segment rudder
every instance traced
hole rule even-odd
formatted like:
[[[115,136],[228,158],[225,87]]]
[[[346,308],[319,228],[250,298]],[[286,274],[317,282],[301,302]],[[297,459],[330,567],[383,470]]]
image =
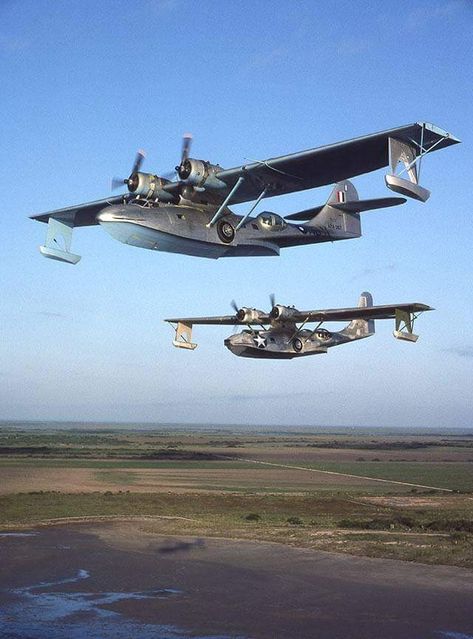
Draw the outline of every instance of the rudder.
[[[361,235],[361,228],[360,217],[357,212],[349,212],[341,210],[341,206],[351,202],[359,202],[359,197],[358,192],[352,182],[348,180],[344,180],[337,183],[334,187],[326,203],[321,209],[310,221],[306,223],[306,226],[322,226],[335,235],[339,233],[344,235],[355,236]]]
[[[346,328],[341,332],[353,339],[359,339],[370,336],[375,333],[375,324],[374,320],[369,320],[357,319],[350,322]],[[359,308],[373,307],[373,300],[372,295],[368,292],[363,292],[360,296],[358,304]]]

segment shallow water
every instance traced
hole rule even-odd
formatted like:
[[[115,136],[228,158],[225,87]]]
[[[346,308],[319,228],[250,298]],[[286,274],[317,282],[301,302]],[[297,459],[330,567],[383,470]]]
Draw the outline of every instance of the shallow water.
[[[252,639],[267,637],[346,639],[352,637],[371,639],[473,639],[472,590],[471,572],[458,569],[354,558],[305,551],[274,545],[218,540],[174,540],[157,536],[137,549],[110,545],[97,535],[97,524],[91,529],[85,525],[56,527],[39,531],[8,531],[0,541],[0,639],[192,639]],[[119,532],[119,540],[126,533],[130,538],[142,534],[139,524],[130,523]],[[113,541],[114,525],[102,525]]]
[[[75,583],[85,582],[91,576],[87,570],[79,569],[76,574],[51,582],[41,582],[6,591],[15,599],[0,610],[0,630],[2,639],[62,639],[66,636],[70,639],[128,639],[137,635],[142,639],[185,639],[191,636],[188,632],[173,626],[143,623],[127,618],[122,614],[102,607],[121,601],[138,600],[179,596],[183,592],[173,589],[157,589],[134,592],[91,592],[85,590],[75,592],[58,590],[59,586]],[[218,635],[196,637],[192,635],[193,639],[238,639],[234,637]]]

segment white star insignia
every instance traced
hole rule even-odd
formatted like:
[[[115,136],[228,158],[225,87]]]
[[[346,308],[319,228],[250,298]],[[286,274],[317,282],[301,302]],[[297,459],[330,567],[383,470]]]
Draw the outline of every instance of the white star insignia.
[[[266,338],[258,334],[253,338],[255,343],[258,348],[265,348],[266,346]]]

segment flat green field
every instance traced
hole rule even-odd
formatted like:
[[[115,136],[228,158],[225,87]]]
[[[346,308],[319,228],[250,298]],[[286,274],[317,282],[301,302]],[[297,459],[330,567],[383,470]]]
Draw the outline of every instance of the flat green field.
[[[154,531],[169,534],[209,535],[278,541],[295,545],[349,553],[473,567],[473,437],[467,435],[385,434],[378,432],[357,437],[351,434],[312,434],[161,432],[127,432],[23,431],[0,428],[0,527],[7,529],[86,518],[148,518]]]
[[[397,481],[423,484],[427,486],[445,488],[463,492],[473,492],[473,463],[451,462],[355,462],[341,463],[335,462],[315,463],[307,466],[315,469]]]

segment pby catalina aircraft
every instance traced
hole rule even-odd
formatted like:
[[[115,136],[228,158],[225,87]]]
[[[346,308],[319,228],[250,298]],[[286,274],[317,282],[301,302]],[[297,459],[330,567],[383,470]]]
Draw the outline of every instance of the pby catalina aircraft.
[[[387,186],[397,193],[425,202],[430,194],[419,182],[421,160],[426,154],[459,142],[457,138],[431,124],[416,123],[334,144],[266,160],[256,161],[230,169],[189,157],[191,136],[184,137],[180,164],[176,167],[177,179],[171,180],[141,171],[144,154],[138,151],[130,176],[114,182],[115,186],[123,184],[129,189],[127,194],[31,216],[37,220],[48,223],[47,239],[40,251],[46,257],[75,265],[81,257],[71,252],[72,229],[76,227],[100,224],[114,238],[126,244],[149,249],[212,258],[235,256],[275,256],[285,247],[361,237],[360,212],[402,204],[406,201],[404,197],[396,197],[360,200],[354,186],[346,179],[390,165],[391,171],[385,178]],[[250,216],[263,198],[287,194],[337,182],[327,204],[285,216],[293,225],[275,213],[264,212],[255,217]],[[253,201],[245,216],[234,214],[228,206]]]
[[[395,318],[394,338],[417,342],[418,336],[413,333],[414,321],[421,312],[434,310],[425,304],[413,303],[373,306],[372,294],[365,292],[360,295],[358,307],[350,308],[300,311],[292,307],[275,304],[274,297],[271,297],[272,310],[268,313],[250,308],[238,308],[234,301],[235,315],[209,317],[166,319],[170,323],[175,324],[176,335],[173,342],[174,346],[194,350],[198,345],[192,342],[192,327],[197,324],[218,325],[247,325],[246,329],[225,339],[224,344],[233,354],[243,357],[274,359],[288,359],[327,352],[328,348],[368,337],[375,333],[374,320]],[[321,327],[324,322],[350,321],[342,331],[332,332]],[[316,323],[315,329],[304,328],[308,323]]]

